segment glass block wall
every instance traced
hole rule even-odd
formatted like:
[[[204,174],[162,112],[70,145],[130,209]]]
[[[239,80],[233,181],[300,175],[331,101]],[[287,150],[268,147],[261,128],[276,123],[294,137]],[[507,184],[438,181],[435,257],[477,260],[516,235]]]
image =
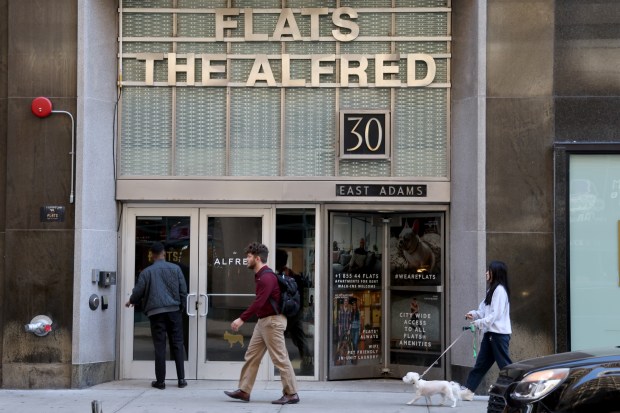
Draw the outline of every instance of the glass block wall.
[[[122,0],[119,9],[119,77],[122,88],[119,109],[119,179],[138,176],[211,177],[405,177],[449,180],[450,34],[450,0],[287,0]],[[342,159],[339,154],[340,110],[387,110],[391,115],[391,146],[389,159]],[[437,73],[432,83],[423,87],[407,86],[407,54],[422,53],[433,57]],[[375,85],[375,58],[377,54],[400,55],[397,74],[387,75],[402,82],[398,88]],[[367,57],[367,85],[361,85],[354,75],[350,77],[348,86],[341,83],[339,68],[341,54]],[[337,41],[331,32],[337,28],[332,18],[334,12],[341,8],[357,13],[356,17],[345,14],[342,19],[355,21],[359,32],[353,41]],[[218,9],[239,9],[238,14],[224,17],[226,23],[236,26],[218,30]],[[329,70],[319,76],[320,83],[313,86],[313,57],[329,57],[318,66]],[[314,37],[311,19],[303,10],[310,8],[323,8],[318,17],[318,39]],[[424,77],[428,67],[418,61],[414,69],[417,79]],[[303,86],[283,85],[283,75],[293,80],[305,79]],[[170,75],[170,52],[175,54],[176,71]],[[294,20],[282,20],[282,10],[291,10]],[[269,66],[257,66],[256,61],[265,55]],[[252,28],[246,32],[246,17],[250,12]],[[249,32],[266,38],[248,40]],[[209,64],[222,70],[203,71]],[[287,69],[283,55],[291,57]],[[220,84],[208,84],[207,76]],[[283,34],[280,39],[274,36],[279,29]],[[302,39],[292,37],[296,29]]]

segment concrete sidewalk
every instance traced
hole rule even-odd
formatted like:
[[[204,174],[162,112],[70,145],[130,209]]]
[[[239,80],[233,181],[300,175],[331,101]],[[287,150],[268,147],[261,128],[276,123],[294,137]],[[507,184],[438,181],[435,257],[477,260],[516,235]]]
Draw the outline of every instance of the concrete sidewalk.
[[[473,402],[458,401],[456,409],[439,405],[440,396],[433,397],[433,405],[427,406],[424,400],[419,400],[412,406],[405,405],[412,397],[410,387],[399,380],[387,380],[380,379],[330,382],[299,382],[299,395],[301,400],[300,404],[280,406],[269,403],[281,396],[281,382],[257,382],[251,396],[251,403],[238,402],[227,397],[222,390],[236,390],[237,381],[188,381],[189,385],[183,389],[176,388],[176,380],[166,382],[167,387],[164,391],[152,388],[148,380],[128,380],[105,383],[85,389],[53,390],[0,390],[0,412],[19,413],[51,412],[74,413],[92,413],[92,400],[100,400],[102,413],[169,413],[173,412],[192,413],[255,413],[278,412],[373,413],[436,413],[440,412],[481,413],[486,412],[487,397],[476,397]]]

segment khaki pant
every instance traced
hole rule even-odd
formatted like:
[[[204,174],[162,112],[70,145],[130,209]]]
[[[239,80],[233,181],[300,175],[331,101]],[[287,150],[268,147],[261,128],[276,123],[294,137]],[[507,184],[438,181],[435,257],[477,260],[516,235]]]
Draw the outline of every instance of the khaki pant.
[[[259,319],[254,330],[245,355],[245,363],[242,368],[239,383],[239,388],[250,395],[253,388],[260,363],[266,351],[268,351],[271,359],[275,366],[280,372],[283,389],[284,394],[291,395],[297,393],[297,384],[295,374],[288,353],[285,343],[284,333],[287,323],[286,317],[282,315],[275,315]]]

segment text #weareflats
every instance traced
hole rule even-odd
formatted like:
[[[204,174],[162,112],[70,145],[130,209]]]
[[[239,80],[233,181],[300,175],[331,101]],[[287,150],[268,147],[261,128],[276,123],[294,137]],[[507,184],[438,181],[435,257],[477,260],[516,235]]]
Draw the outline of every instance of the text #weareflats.
[[[271,403],[274,404],[284,405],[285,404],[295,404],[299,402],[300,400],[297,394],[289,395],[283,394],[283,395],[280,399],[272,401]]]
[[[224,391],[225,394],[230,397],[234,399],[240,400],[245,402],[249,402],[250,400],[250,395],[240,389],[238,389],[234,391]]]
[[[165,389],[165,383],[163,382],[152,381],[151,386],[158,389],[163,390]]]

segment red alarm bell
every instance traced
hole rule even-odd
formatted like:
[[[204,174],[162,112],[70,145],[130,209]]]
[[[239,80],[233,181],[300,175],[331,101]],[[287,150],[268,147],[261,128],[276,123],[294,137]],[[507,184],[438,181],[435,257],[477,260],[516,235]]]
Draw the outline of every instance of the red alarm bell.
[[[49,116],[52,112],[52,102],[48,98],[44,97],[38,97],[33,99],[31,107],[32,113],[38,117],[43,118]]]

